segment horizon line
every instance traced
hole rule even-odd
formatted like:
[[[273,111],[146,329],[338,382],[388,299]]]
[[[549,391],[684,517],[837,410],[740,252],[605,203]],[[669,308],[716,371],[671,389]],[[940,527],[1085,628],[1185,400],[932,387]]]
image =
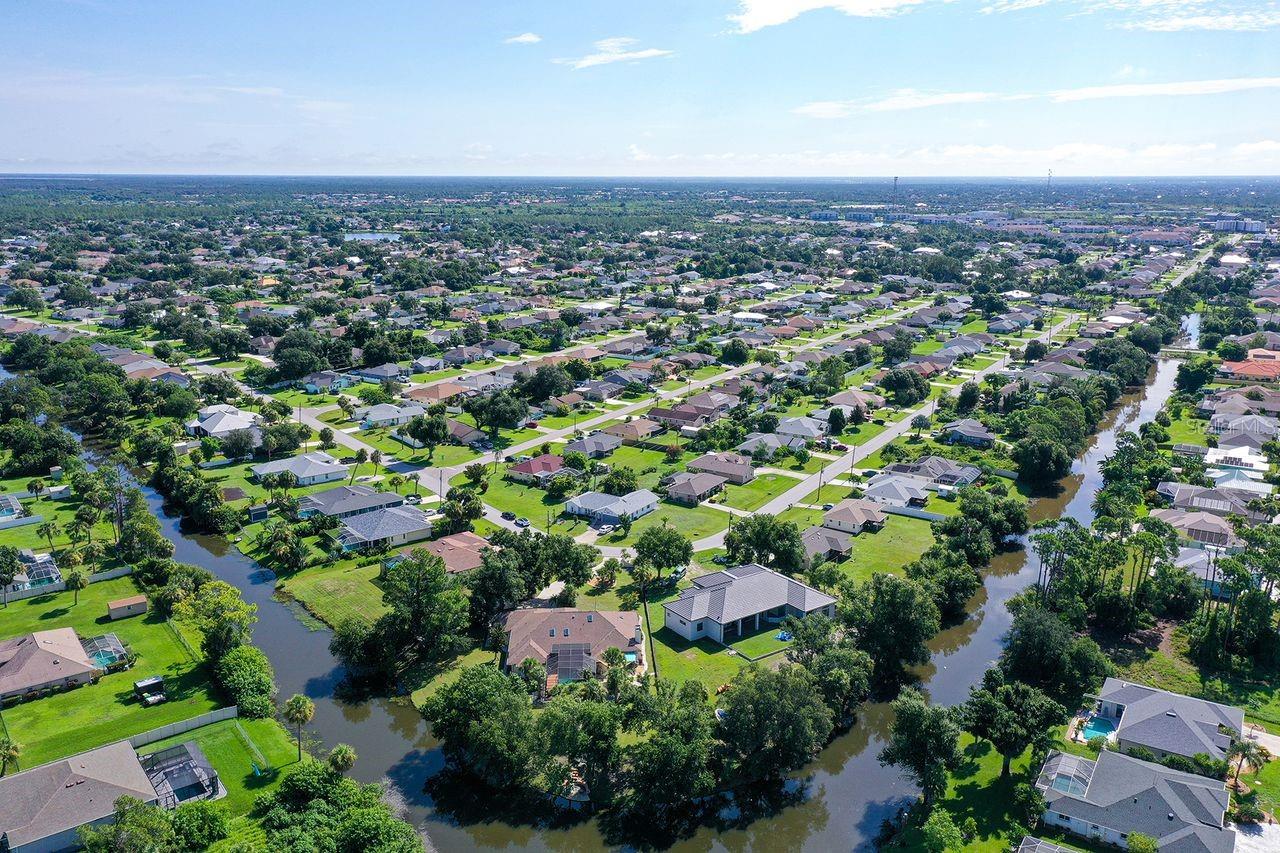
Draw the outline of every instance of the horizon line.
[[[119,171],[87,172],[76,171],[24,172],[0,170],[0,179],[73,178],[264,178],[287,179],[377,179],[442,180],[580,180],[695,181],[909,181],[965,180],[1046,181],[1050,178],[1044,174],[994,174],[976,175],[954,174],[910,175],[873,174],[863,175],[685,175],[565,174],[382,174],[240,172],[141,172]],[[1052,175],[1052,182],[1106,180],[1205,180],[1210,179],[1279,180],[1280,173],[1210,173],[1188,174],[1150,173],[1146,174],[1104,174]]]

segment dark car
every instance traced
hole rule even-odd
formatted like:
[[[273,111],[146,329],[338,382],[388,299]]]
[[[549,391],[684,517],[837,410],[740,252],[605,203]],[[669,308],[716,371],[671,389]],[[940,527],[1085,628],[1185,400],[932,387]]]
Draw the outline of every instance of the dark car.
[[[503,520],[514,521],[517,517],[515,513],[511,511],[505,511],[501,513],[501,517]]]

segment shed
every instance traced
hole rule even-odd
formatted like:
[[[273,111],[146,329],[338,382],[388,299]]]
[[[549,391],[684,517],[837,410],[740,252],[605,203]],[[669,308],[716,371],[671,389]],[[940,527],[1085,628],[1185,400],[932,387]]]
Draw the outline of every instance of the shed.
[[[107,602],[108,604],[108,617],[113,621],[146,613],[148,609],[148,600],[144,593]]]

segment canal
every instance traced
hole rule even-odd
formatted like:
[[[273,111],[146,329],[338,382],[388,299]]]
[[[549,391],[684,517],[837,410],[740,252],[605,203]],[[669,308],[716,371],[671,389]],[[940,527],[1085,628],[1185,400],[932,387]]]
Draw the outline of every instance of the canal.
[[[259,608],[254,638],[273,663],[282,698],[300,692],[315,701],[316,713],[310,728],[327,748],[339,742],[351,744],[360,756],[352,774],[361,781],[383,781],[404,809],[404,817],[420,828],[429,849],[455,851],[520,847],[539,850],[589,850],[603,846],[598,829],[589,821],[564,830],[508,825],[492,814],[489,822],[463,826],[435,810],[423,784],[444,765],[441,753],[415,708],[383,699],[347,703],[337,696],[343,670],[327,649],[329,633],[294,607],[274,598],[274,577],[221,538],[184,534],[177,519],[164,516],[159,495],[146,488],[147,499],[175,547],[175,559],[203,566],[236,587]],[[892,715],[884,704],[864,708],[854,729],[834,741],[801,775],[810,779],[805,801],[743,828],[724,831],[705,829],[676,845],[676,850],[826,850],[868,847],[882,820],[915,797],[915,788],[894,769],[881,767],[875,757],[883,745]],[[932,660],[918,672],[923,687],[936,703],[959,704],[998,655],[1010,618],[1003,604],[1035,580],[1034,557],[1026,550],[1000,554],[986,572],[985,585],[972,601],[968,620],[939,634],[931,644]],[[1160,360],[1148,385],[1140,392],[1128,395],[1110,412],[1056,495],[1035,499],[1030,511],[1032,522],[1068,515],[1088,524],[1093,495],[1101,484],[1100,463],[1114,451],[1118,434],[1152,420],[1173,392],[1177,361]]]

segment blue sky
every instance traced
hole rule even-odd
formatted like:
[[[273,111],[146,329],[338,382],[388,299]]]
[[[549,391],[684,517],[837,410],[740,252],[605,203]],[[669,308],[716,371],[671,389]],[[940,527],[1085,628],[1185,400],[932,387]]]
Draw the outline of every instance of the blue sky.
[[[4,51],[0,52],[0,171],[305,174],[746,176],[1006,175],[1280,174],[1280,3],[1275,0],[687,0],[683,2],[366,0],[362,3],[214,0],[197,3],[143,0],[6,0]]]

